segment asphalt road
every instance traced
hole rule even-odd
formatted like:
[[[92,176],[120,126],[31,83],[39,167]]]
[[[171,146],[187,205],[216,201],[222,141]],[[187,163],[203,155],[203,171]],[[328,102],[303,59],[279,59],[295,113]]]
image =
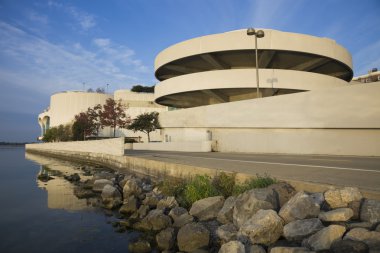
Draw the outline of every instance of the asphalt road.
[[[380,192],[380,158],[372,157],[331,156],[321,155],[280,155],[258,154],[232,153],[218,153],[220,152],[206,153],[172,152],[152,151],[146,151],[128,150],[125,155],[141,157],[147,159],[163,161],[180,164],[185,164],[203,167],[219,169],[230,171],[262,175],[266,173],[279,179],[297,180],[316,183],[331,184],[341,186],[352,186],[371,191]]]

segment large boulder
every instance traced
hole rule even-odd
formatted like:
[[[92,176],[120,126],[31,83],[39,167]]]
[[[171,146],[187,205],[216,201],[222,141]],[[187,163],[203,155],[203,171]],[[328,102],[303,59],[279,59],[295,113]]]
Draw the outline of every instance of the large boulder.
[[[380,232],[374,231],[368,231],[367,229],[361,228],[356,228],[351,230],[344,236],[344,240],[348,240],[359,241],[363,242],[368,245],[371,251],[380,251]]]
[[[164,214],[162,210],[160,210],[156,209],[149,212],[147,216],[142,220],[139,222],[135,223],[134,228],[138,230],[148,230],[159,231],[164,229],[170,226],[171,225],[171,221],[170,217]]]
[[[115,174],[110,172],[102,171],[103,172],[98,172],[93,175],[93,180],[106,179],[111,181],[115,179]]]
[[[258,245],[247,245],[245,246],[246,248],[246,253],[267,253],[267,252],[262,246]]]
[[[279,217],[275,211],[271,210],[259,210],[248,220],[240,227],[238,236],[242,239],[245,237],[247,239],[253,244],[261,244],[268,245],[273,243],[279,239],[282,234],[283,230],[283,220]]]
[[[201,221],[209,220],[212,219],[216,218],[224,203],[224,197],[222,196],[214,196],[216,197],[211,197],[199,200],[193,203],[193,204],[189,212],[190,214],[191,215],[196,217]]]
[[[100,192],[98,193],[102,192],[102,191],[106,184],[107,185],[113,185],[113,182],[107,179],[97,179],[99,180],[95,180],[93,186],[92,190],[95,192]]]
[[[348,208],[339,208],[326,212],[321,212],[318,217],[323,221],[329,222],[340,221],[348,221],[353,215],[354,214],[352,209]]]
[[[164,198],[158,201],[157,205],[157,209],[163,209],[161,210],[167,209],[165,208],[171,209],[178,206],[178,204],[175,198],[176,197],[170,196],[165,198]]]
[[[188,211],[185,208],[181,207],[175,207],[169,212],[169,216],[173,219],[173,226],[176,227],[181,227],[185,225],[186,224],[190,223],[194,220],[193,216],[189,215]]]
[[[308,238],[304,240],[303,239],[302,245],[311,249],[315,251],[317,251],[328,250],[333,242],[334,242],[341,239],[346,229],[344,226],[336,225],[331,225],[325,228],[324,228]]]
[[[175,241],[175,229],[170,227],[163,230],[156,235],[156,239],[157,245],[160,250],[167,250],[171,249],[174,245]]]
[[[130,196],[132,195],[136,196],[136,197],[140,195],[142,191],[142,189],[139,184],[137,180],[132,178],[126,181],[123,188],[123,195],[124,199],[126,199]]]
[[[147,253],[151,252],[151,246],[149,242],[148,241],[139,239],[138,241],[132,242],[128,244],[128,250],[133,253]]]
[[[272,209],[276,210],[278,206],[277,199],[277,194],[271,189],[263,188],[265,189],[254,189],[243,193],[237,197],[234,208],[233,213],[233,223],[238,227],[239,227],[254,215],[257,211],[261,209],[265,210]]]
[[[364,243],[360,241],[346,240],[338,240],[331,245],[330,250],[333,253],[369,253],[369,247]]]
[[[236,197],[232,196],[231,196],[226,199],[222,208],[219,212],[217,216],[217,219],[220,223],[225,224],[233,222],[233,214],[234,206],[236,201]]]
[[[284,220],[286,224],[292,221],[297,220],[317,217],[320,211],[320,207],[309,195],[302,191],[300,191],[295,195],[280,209],[279,214]]]
[[[216,235],[218,239],[222,244],[232,240],[234,240],[237,238],[237,234],[238,230],[237,230],[236,226],[231,223],[220,226],[220,227],[217,228],[216,233]]]
[[[196,223],[190,223],[185,225],[179,230],[179,231],[177,235],[177,241],[178,247],[180,251],[189,252],[191,252],[204,247],[207,247],[209,243],[210,233],[208,229],[204,226],[202,224]]]
[[[362,195],[358,189],[359,188],[351,187],[345,187],[341,189],[332,189],[325,192],[324,195],[326,201],[330,206],[332,209],[343,207],[347,207],[347,205],[351,202],[355,201],[359,201],[362,199]]]
[[[361,210],[360,215],[361,221],[367,221],[373,223],[375,223],[380,222],[380,201],[376,200],[365,199],[361,207]]]
[[[301,220],[296,220],[289,223],[284,226],[284,230],[283,233],[285,238],[290,241],[302,241],[302,240],[319,231],[324,228],[323,224],[321,222],[318,218],[313,218],[309,219]]]
[[[105,185],[102,191],[101,196],[103,203],[105,208],[110,209],[112,209],[121,205],[122,201],[122,197],[120,191],[115,187],[111,185]]]
[[[230,242],[223,244],[220,249],[218,253],[245,253],[245,246],[239,241],[230,241]]]
[[[304,247],[275,247],[270,250],[270,253],[314,253],[308,249]]]
[[[141,202],[145,205],[146,205],[150,206],[152,208],[156,208],[158,203],[162,198],[161,196],[157,195],[152,192],[148,193],[147,192],[145,199]]]
[[[280,183],[273,184],[267,187],[269,189],[273,189],[277,194],[278,199],[279,207],[281,207],[292,197],[297,193],[294,187],[288,183],[284,182],[278,182]]]
[[[138,202],[135,196],[131,196],[127,199],[124,199],[123,205],[120,207],[119,212],[122,214],[126,215],[131,214],[137,211],[138,209]]]

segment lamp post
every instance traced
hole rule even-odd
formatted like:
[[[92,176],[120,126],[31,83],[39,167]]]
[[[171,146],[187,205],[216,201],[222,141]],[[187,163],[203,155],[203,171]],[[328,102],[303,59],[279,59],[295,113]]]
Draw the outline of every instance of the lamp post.
[[[247,31],[247,35],[250,36],[254,35],[255,37],[255,52],[256,70],[256,75],[257,91],[257,95],[258,99],[260,97],[259,88],[259,78],[258,61],[258,55],[257,42],[257,38],[263,38],[264,36],[265,35],[263,30],[254,31],[256,30],[253,28],[248,28]]]

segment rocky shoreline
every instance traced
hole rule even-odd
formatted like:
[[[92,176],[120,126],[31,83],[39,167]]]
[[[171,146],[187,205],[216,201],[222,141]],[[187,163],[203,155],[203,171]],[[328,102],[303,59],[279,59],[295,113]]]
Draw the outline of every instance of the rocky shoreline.
[[[175,197],[164,195],[156,183],[147,178],[142,178],[110,171],[92,171],[86,167],[80,167],[86,175],[94,174],[90,180],[82,181],[78,174],[66,175],[65,179],[75,184],[74,194],[79,198],[96,198],[102,207],[117,213],[118,220],[112,223],[118,233],[131,229],[142,232],[142,236],[128,245],[129,252],[196,252],[267,253],[346,252],[380,252],[380,201],[363,198],[358,189],[350,187],[330,190],[318,193],[296,192],[292,186],[284,182],[278,182],[267,187],[249,190],[238,195],[225,198],[224,196],[213,196],[196,201],[188,208],[181,206]]]

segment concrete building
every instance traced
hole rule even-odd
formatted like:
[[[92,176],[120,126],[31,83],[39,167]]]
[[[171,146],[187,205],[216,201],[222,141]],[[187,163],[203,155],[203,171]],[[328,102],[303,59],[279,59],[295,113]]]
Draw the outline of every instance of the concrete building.
[[[112,96],[112,94],[78,91],[68,91],[56,93],[51,96],[50,105],[47,109],[38,116],[38,121],[41,128],[41,139],[48,128],[58,126],[61,124],[65,125],[73,122],[75,115],[85,111],[90,107],[92,107],[98,104],[105,105],[106,100],[110,98],[117,100],[121,99],[124,104],[128,107],[126,112],[132,119],[143,113],[156,111],[159,112],[166,111],[168,107],[159,105],[154,102],[154,95],[149,93],[138,93],[127,90],[116,90]],[[137,132],[135,133],[132,131],[124,129],[117,129],[116,133],[117,137],[122,136],[133,137],[137,137],[141,136],[141,141],[146,141],[147,138],[145,133]],[[113,134],[112,129],[106,128],[101,131],[100,136],[107,137]],[[161,140],[159,131],[151,134],[152,140]]]
[[[136,147],[147,149],[177,150],[187,144],[194,145],[194,151],[209,151],[271,153],[318,154],[380,156],[380,86],[377,82],[355,85],[350,82],[353,76],[351,55],[347,50],[331,39],[293,33],[264,29],[265,36],[258,39],[259,94],[257,92],[255,67],[255,36],[247,36],[246,29],[194,38],[174,45],[159,53],[155,61],[155,75],[160,82],[155,88],[155,101],[159,104],[179,109],[160,113],[160,122],[163,129],[163,145]]]

